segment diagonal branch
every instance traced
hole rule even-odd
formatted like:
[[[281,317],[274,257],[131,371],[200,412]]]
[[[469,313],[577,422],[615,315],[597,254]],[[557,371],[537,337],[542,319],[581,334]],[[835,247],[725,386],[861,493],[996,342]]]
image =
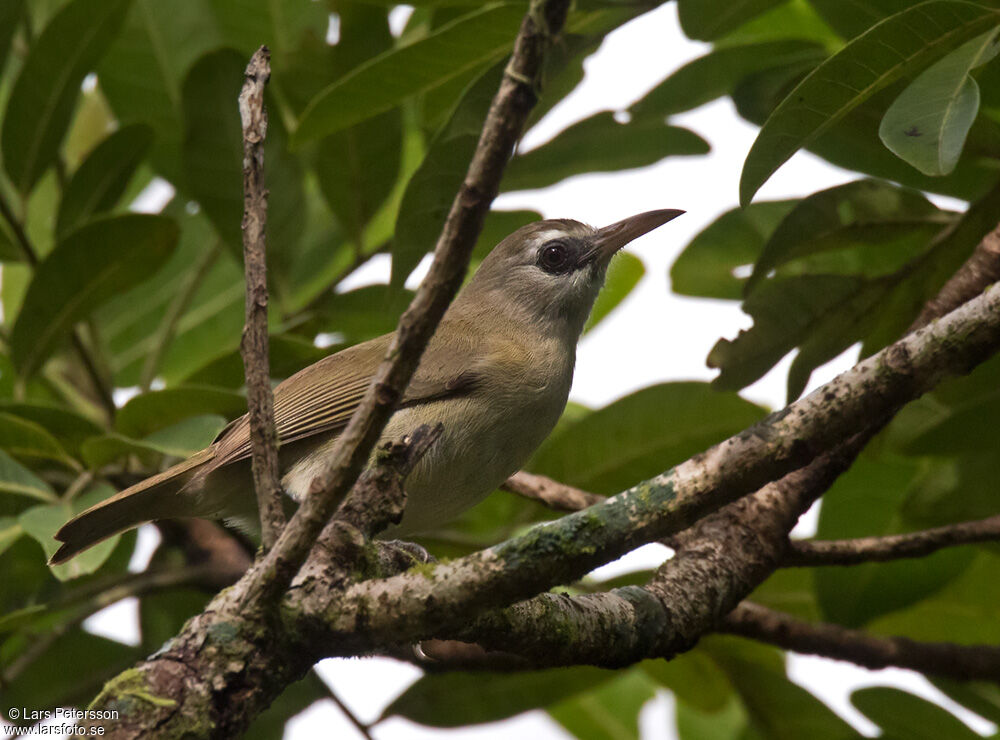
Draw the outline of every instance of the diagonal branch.
[[[919,558],[948,547],[1000,540],[1000,514],[985,519],[954,524],[915,532],[896,535],[839,540],[808,540],[791,542],[782,566],[786,567],[845,566],[877,561],[889,561],[904,558]]]
[[[520,470],[501,485],[502,489],[529,499],[536,500],[557,511],[578,511],[604,501],[606,497],[588,492],[560,482],[543,475],[535,474]]]
[[[285,525],[277,450],[277,441],[269,367],[269,341],[267,323],[268,294],[266,276],[266,245],[267,191],[264,185],[264,144],[267,128],[267,115],[264,103],[264,90],[270,76],[270,51],[262,45],[251,58],[244,73],[244,83],[238,100],[242,126],[244,211],[242,225],[246,289],[246,316],[241,345],[246,377],[251,438],[252,470],[261,526],[262,546],[264,553],[272,548]]]
[[[744,602],[725,619],[719,630],[772,644],[795,652],[845,660],[870,669],[879,669],[892,666],[912,669],[926,674],[950,677],[961,680],[979,680],[1000,681],[1000,647],[992,645],[960,645],[952,643],[920,642],[900,637],[878,637],[856,630],[829,623],[809,623],[749,602]]]
[[[996,285],[944,318],[882,350],[808,396],[745,431],[661,475],[586,510],[569,515],[492,548],[421,572],[356,584],[326,606],[328,621],[336,634],[368,634],[373,642],[419,639],[437,631],[460,628],[472,614],[530,597],[555,585],[577,579],[593,568],[642,544],[685,529],[697,519],[806,464],[876,420],[887,420],[903,405],[932,388],[947,375],[967,372],[1000,349],[1000,285]]]

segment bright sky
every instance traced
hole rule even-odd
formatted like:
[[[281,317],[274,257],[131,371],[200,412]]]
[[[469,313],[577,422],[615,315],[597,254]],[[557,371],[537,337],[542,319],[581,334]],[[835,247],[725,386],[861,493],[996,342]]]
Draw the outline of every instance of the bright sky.
[[[496,205],[504,209],[533,208],[548,217],[569,217],[600,226],[645,210],[675,207],[689,213],[639,240],[627,249],[642,258],[648,273],[626,303],[581,342],[572,398],[596,407],[651,383],[687,379],[709,380],[713,374],[703,363],[710,348],[719,337],[732,337],[751,322],[734,304],[678,297],[669,292],[668,267],[691,238],[721,213],[737,205],[737,185],[742,163],[757,130],[737,117],[730,104],[724,100],[676,117],[672,122],[693,129],[713,145],[708,157],[672,158],[650,167],[621,173],[579,176],[545,190],[503,195]],[[523,142],[526,149],[538,145],[568,125],[601,109],[623,110],[674,69],[707,51],[707,45],[687,40],[680,31],[672,2],[639,18],[611,34],[587,66],[587,78],[578,90],[550,113]],[[806,686],[867,735],[875,735],[877,729],[849,705],[848,692],[863,685],[894,684],[946,705],[982,733],[996,730],[953,704],[918,674],[897,670],[871,672],[828,660],[791,656],[788,666],[793,679]],[[414,667],[386,659],[324,660],[320,673],[364,722],[372,722],[393,698],[420,675]],[[451,731],[431,730],[396,718],[376,726],[371,733],[380,740],[415,740],[444,737],[466,740],[488,740],[513,737],[560,738],[567,734],[542,712],[534,712],[500,723]],[[801,153],[784,166],[760,192],[758,199],[798,196],[853,179],[850,174]],[[320,702],[295,719],[285,737],[300,740],[317,737],[361,737],[330,701]],[[642,710],[643,738],[665,740],[675,738],[672,699],[664,692]],[[790,357],[744,393],[748,398],[775,407],[783,405],[785,376]],[[134,607],[121,606],[89,620],[88,626],[119,638],[135,631]],[[659,562],[666,551],[652,547],[607,568],[619,573]],[[815,374],[814,386],[851,365],[852,358],[841,358]],[[377,262],[360,280],[367,283],[387,274],[387,264]],[[808,535],[814,525],[806,522],[801,532]]]

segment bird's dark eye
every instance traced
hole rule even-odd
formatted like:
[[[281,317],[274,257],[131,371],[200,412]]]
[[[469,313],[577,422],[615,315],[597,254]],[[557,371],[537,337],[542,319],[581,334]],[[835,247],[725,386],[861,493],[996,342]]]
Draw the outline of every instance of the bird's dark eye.
[[[538,257],[538,264],[545,271],[553,274],[557,274],[564,271],[569,267],[571,259],[570,251],[565,244],[558,242],[550,242],[541,248]]]

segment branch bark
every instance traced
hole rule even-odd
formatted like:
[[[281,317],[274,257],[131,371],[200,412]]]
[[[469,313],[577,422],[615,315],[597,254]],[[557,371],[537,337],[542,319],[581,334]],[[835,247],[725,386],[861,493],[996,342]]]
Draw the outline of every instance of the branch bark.
[[[754,639],[797,652],[848,661],[870,669],[879,669],[892,666],[912,669],[922,673],[964,680],[1000,680],[1000,647],[989,645],[959,645],[952,643],[920,642],[900,637],[878,637],[830,623],[809,623],[746,601],[735,609],[723,622],[719,630]]]
[[[923,557],[946,547],[1000,540],[1000,514],[986,519],[954,524],[905,534],[840,540],[811,540],[791,542],[782,566],[789,567],[846,566],[876,561],[889,561],[897,559]]]
[[[277,450],[277,441],[269,367],[269,342],[267,324],[268,295],[266,277],[266,241],[267,191],[264,185],[264,143],[267,127],[267,114],[264,105],[264,90],[270,76],[270,51],[262,45],[251,58],[246,68],[244,83],[238,100],[242,126],[244,211],[242,223],[246,290],[246,317],[241,345],[246,377],[251,439],[252,470],[261,526],[262,546],[265,553],[272,548],[285,525]]]
[[[544,476],[523,471],[519,471],[508,479],[501,487],[502,489],[529,499],[536,500],[555,510],[569,512],[578,511],[605,501],[606,497],[576,488]]]
[[[1000,279],[1000,224],[981,240],[971,256],[949,279],[934,298],[927,302],[911,327],[911,332],[948,313],[980,293],[984,288]]]

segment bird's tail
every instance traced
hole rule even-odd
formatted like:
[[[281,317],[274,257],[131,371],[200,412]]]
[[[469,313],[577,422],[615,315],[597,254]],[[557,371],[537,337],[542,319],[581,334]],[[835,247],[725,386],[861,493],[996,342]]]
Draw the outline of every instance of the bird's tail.
[[[186,485],[214,456],[214,450],[210,447],[165,471],[146,479],[87,509],[69,521],[55,534],[55,538],[63,543],[50,559],[50,564],[59,564],[111,536],[149,521],[168,518],[198,516],[197,492],[184,490]]]

